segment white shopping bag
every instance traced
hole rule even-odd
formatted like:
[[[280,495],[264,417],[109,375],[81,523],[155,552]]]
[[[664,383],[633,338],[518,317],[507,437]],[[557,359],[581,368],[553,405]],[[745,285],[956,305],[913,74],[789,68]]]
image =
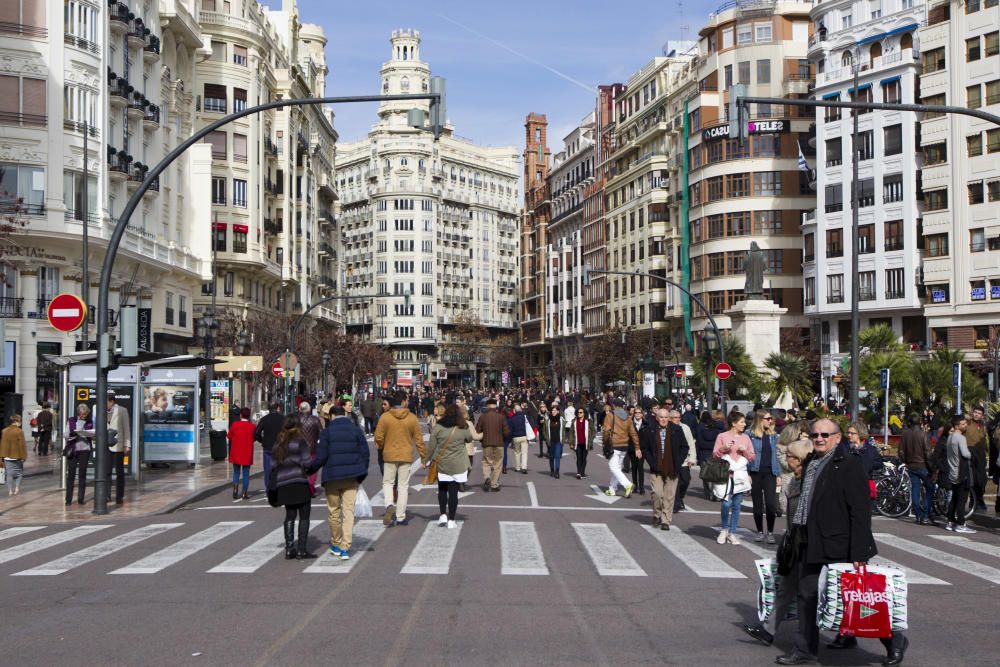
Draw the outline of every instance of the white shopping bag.
[[[369,499],[363,488],[359,486],[356,498],[355,508],[355,518],[372,518],[372,507]]]

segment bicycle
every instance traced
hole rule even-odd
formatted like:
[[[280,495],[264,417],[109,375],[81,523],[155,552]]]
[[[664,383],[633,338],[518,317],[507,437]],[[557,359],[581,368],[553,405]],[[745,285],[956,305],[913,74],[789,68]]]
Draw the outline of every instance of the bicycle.
[[[899,518],[908,514],[912,506],[911,483],[909,475],[904,464],[893,458],[884,458],[881,470],[877,471],[874,477],[876,496],[873,502],[874,509],[881,515],[891,518]]]

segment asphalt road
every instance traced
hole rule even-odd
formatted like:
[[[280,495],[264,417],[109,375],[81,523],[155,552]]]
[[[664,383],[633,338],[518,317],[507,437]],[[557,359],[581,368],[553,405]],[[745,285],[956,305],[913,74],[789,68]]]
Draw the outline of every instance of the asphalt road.
[[[763,544],[717,545],[718,505],[702,498],[698,481],[693,483],[687,511],[676,516],[673,531],[651,533],[648,495],[613,501],[593,497],[592,483],[607,487],[607,464],[595,451],[590,460],[591,479],[576,481],[571,456],[565,456],[563,479],[551,480],[536,448],[529,460],[530,474],[505,474],[502,492],[486,494],[478,486],[459,502],[460,530],[438,528],[435,490],[410,490],[411,524],[382,530],[381,520],[365,521],[356,531],[354,559],[347,564],[325,557],[311,562],[285,561],[281,553],[281,510],[271,509],[258,492],[248,503],[222,493],[171,514],[151,518],[80,525],[0,527],[0,598],[3,602],[1,665],[275,665],[346,661],[358,665],[619,665],[766,665],[791,644],[793,625],[782,628],[775,648],[749,641],[738,626],[755,619],[758,582],[753,561],[763,553]],[[910,569],[908,665],[996,665],[995,621],[1000,589],[1000,534],[985,530],[964,540],[942,530],[879,518],[874,521],[881,555]],[[885,652],[876,640],[862,640],[858,650],[822,654],[824,665],[878,665]],[[324,503],[313,506],[312,551],[324,550],[329,538]],[[365,487],[376,500],[381,480],[375,465]],[[740,525],[751,528],[753,518],[746,509]]]

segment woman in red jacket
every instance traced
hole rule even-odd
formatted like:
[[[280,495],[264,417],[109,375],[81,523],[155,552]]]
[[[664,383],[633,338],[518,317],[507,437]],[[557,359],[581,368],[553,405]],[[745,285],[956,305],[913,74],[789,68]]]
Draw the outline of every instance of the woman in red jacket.
[[[250,420],[251,412],[247,406],[240,410],[240,420],[233,423],[230,427],[228,432],[229,446],[229,461],[232,465],[233,474],[232,479],[233,487],[232,492],[234,501],[240,499],[239,488],[240,477],[242,472],[242,499],[247,500],[249,496],[248,492],[251,466],[253,462],[254,434],[255,426]]]

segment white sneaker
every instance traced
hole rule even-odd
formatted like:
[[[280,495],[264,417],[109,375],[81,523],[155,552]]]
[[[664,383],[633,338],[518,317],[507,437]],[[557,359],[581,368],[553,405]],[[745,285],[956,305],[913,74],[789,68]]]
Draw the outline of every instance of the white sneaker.
[[[753,538],[754,542],[762,542],[764,539],[764,533],[762,532],[755,532]]]
[[[959,525],[953,528],[954,532],[958,533],[969,534],[975,534],[977,531],[965,525]]]
[[[741,541],[739,537],[734,533],[730,533],[727,535],[727,539],[730,544],[736,545],[740,545]]]
[[[446,514],[442,514],[439,518],[438,523],[439,526],[445,526],[448,522],[447,516]]]
[[[954,522],[948,522],[946,526],[945,525],[945,530],[954,532],[956,530],[956,526]]]
[[[457,528],[457,524],[455,521],[449,520],[447,522],[447,528],[450,529],[455,529]]]
[[[726,543],[728,535],[728,531],[722,530],[719,534],[717,538],[717,543],[721,545]]]

